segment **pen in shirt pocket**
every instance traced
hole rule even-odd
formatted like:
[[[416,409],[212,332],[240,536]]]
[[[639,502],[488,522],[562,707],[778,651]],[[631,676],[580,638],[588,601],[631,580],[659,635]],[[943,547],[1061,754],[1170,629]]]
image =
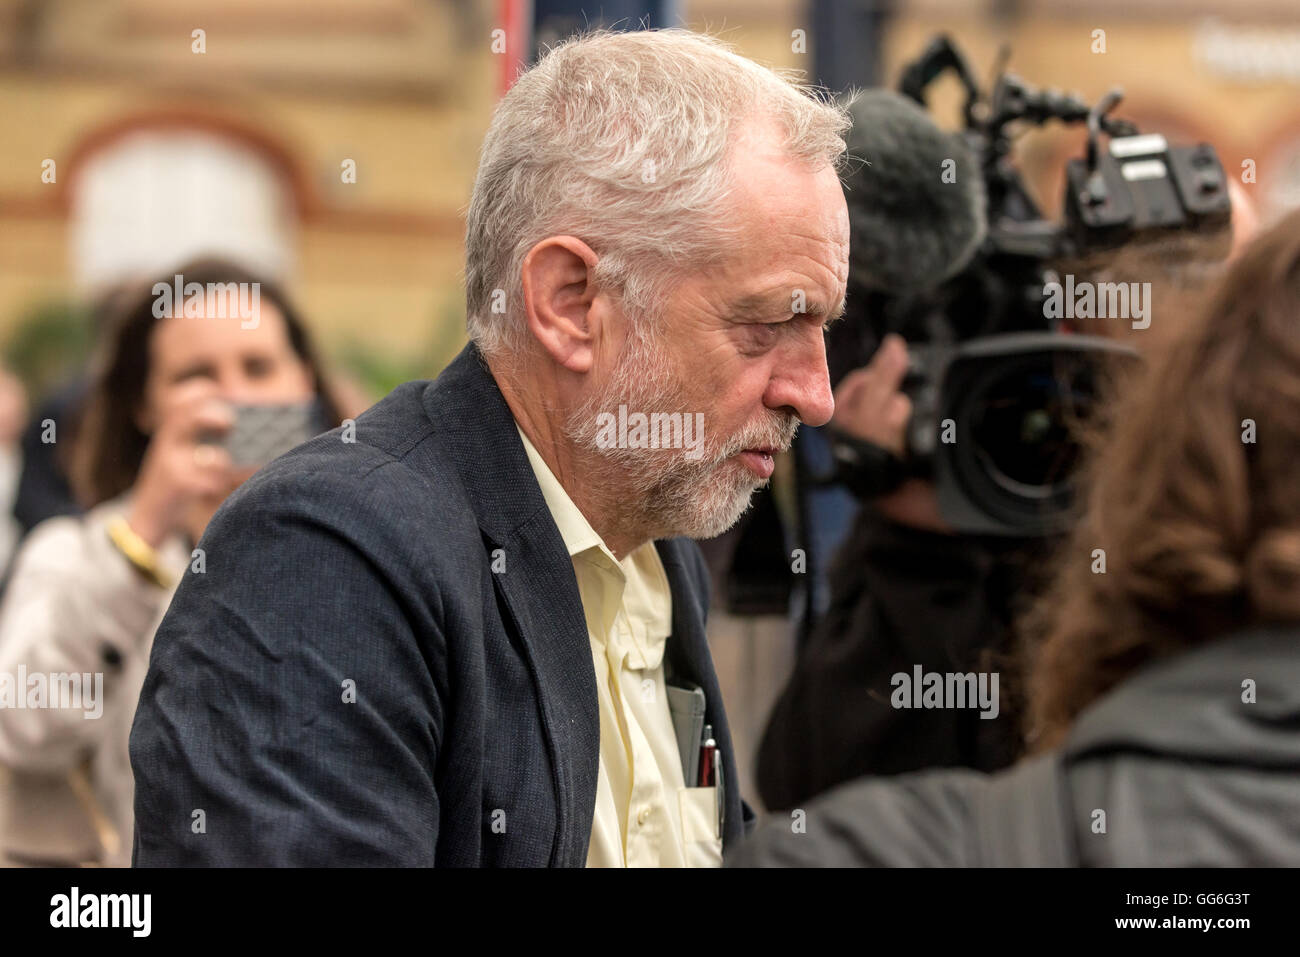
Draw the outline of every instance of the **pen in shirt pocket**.
[[[716,787],[717,818],[720,837],[722,825],[725,819],[725,803],[721,752],[713,736],[712,726],[705,724],[700,755],[700,771],[698,779],[698,787]]]
[[[705,724],[703,732],[703,740],[700,751],[699,771],[697,783],[698,787],[709,787],[715,785],[715,766],[717,754],[717,746],[713,736],[712,725]]]

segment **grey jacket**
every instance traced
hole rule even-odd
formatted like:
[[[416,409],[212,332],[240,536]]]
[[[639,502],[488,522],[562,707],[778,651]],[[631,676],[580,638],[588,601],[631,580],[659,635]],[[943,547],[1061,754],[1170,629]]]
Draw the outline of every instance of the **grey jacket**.
[[[586,624],[571,560],[534,476],[508,406],[477,350],[469,345],[435,381],[404,384],[355,422],[355,441],[336,428],[265,467],[225,502],[202,537],[207,572],[185,576],[156,637],[129,744],[136,785],[135,865],[257,865],[584,866],[596,800],[600,732],[596,681]],[[676,538],[656,543],[673,593],[672,631],[665,650],[666,675],[701,684],[728,781],[738,780],[728,726],[705,635],[709,577],[697,545]],[[723,850],[737,843],[751,814],[734,788],[726,790]]]
[[[801,809],[773,814],[727,861],[727,866],[1300,866],[1300,632],[1280,628],[1232,636],[1147,667],[1086,709],[1060,749],[993,775],[972,771],[938,770],[890,778],[866,778],[837,787]]]

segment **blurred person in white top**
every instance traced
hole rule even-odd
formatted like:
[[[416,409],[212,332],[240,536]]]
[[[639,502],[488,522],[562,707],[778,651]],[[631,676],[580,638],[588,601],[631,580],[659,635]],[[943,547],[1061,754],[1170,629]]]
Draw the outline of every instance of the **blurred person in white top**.
[[[114,866],[130,865],[133,783],[126,745],[155,630],[181,575],[198,568],[194,548],[217,506],[256,468],[235,465],[220,440],[234,424],[234,405],[290,404],[318,400],[322,423],[338,423],[302,322],[279,288],[230,264],[209,259],[176,269],[186,283],[257,283],[256,321],[241,321],[237,312],[206,296],[203,309],[159,308],[155,284],[145,284],[110,322],[72,457],[73,487],[88,512],[44,521],[21,543],[0,614],[0,685],[0,756],[10,776],[0,828],[1,855],[16,863],[78,863],[85,857]],[[53,693],[61,681],[79,681],[81,700]],[[33,686],[47,687],[44,703]]]

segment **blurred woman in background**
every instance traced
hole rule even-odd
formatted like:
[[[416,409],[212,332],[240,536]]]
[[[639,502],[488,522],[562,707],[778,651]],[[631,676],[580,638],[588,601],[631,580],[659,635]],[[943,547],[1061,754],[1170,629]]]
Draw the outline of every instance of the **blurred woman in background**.
[[[74,490],[88,513],[43,521],[22,544],[0,614],[0,676],[35,675],[53,685],[53,675],[103,675],[102,701],[85,707],[0,708],[0,762],[14,774],[0,836],[11,861],[78,863],[89,857],[111,865],[130,865],[133,787],[126,748],[154,630],[181,575],[203,563],[193,551],[215,509],[258,465],[235,460],[225,445],[239,427],[236,408],[261,407],[275,427],[279,409],[301,410],[312,425],[298,440],[340,423],[305,327],[278,287],[229,263],[202,260],[176,270],[185,284],[230,295],[228,303],[208,293],[200,310],[157,296],[155,283],[141,289],[109,327],[72,460]],[[239,286],[254,310],[251,320],[240,313]],[[262,427],[272,456],[282,451]],[[102,706],[102,717],[86,717]],[[171,288],[172,274],[159,281]]]
[[[1217,866],[1300,865],[1300,425],[1300,212],[1296,210],[1247,246],[1200,308],[1183,313],[1164,304],[1166,322],[1189,324],[1163,344],[1147,370],[1121,394],[1108,435],[1090,470],[1086,511],[1059,559],[1059,569],[1029,622],[1028,741],[1032,758],[994,776],[971,771],[942,771],[846,783],[808,805],[804,830],[796,834],[783,819],[762,827],[729,863],[736,865],[970,865]]]
[[[27,418],[27,395],[21,381],[9,370],[0,365],[0,579],[2,581],[19,536],[19,529],[16,521],[10,514],[16,494],[22,463],[20,440]]]

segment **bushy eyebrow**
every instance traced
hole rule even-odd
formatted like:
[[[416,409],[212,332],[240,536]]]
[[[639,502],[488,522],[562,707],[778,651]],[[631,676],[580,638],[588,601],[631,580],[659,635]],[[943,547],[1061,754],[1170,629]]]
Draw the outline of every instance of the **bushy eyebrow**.
[[[790,293],[776,293],[774,294],[754,294],[745,296],[733,303],[731,310],[733,318],[742,319],[753,314],[770,315],[790,312]],[[803,314],[814,317],[825,318],[826,321],[836,321],[844,315],[846,304],[845,295],[840,295],[834,308],[829,310],[819,299],[808,299]]]
[[[767,293],[763,294],[751,294],[743,297],[731,304],[730,311],[732,317],[741,319],[754,314],[772,314],[782,311],[785,302],[790,301],[779,293],[775,294]]]
[[[833,322],[842,318],[846,311],[846,295],[841,293],[834,308],[826,318],[826,322]]]

